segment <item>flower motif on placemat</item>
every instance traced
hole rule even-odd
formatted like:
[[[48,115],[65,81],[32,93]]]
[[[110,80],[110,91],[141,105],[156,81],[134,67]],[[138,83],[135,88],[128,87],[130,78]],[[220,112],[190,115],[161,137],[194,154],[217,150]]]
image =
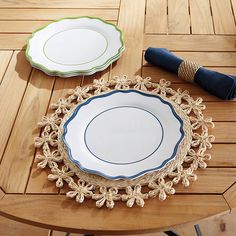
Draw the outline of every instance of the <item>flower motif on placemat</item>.
[[[164,178],[159,178],[157,183],[155,182],[154,181],[149,183],[148,187],[152,189],[154,189],[149,192],[149,196],[153,198],[154,197],[158,196],[161,201],[165,200],[167,196],[167,194],[169,195],[173,195],[175,193],[175,189],[171,186],[173,186],[173,183],[171,181],[165,182]]]
[[[38,162],[37,167],[40,168],[45,168],[47,165],[52,166],[52,162],[62,162],[62,158],[60,152],[58,150],[54,150],[52,153],[49,148],[44,148],[43,151],[43,155],[40,154],[36,155],[36,161]]]
[[[70,182],[71,177],[75,174],[74,173],[73,171],[70,171],[69,167],[66,165],[65,165],[61,168],[63,169],[60,169],[56,167],[53,167],[51,170],[52,172],[53,173],[48,175],[48,179],[51,181],[53,181],[58,180],[56,181],[56,185],[58,188],[62,188],[64,183],[63,181],[66,180],[64,181]]]
[[[179,87],[176,92],[174,90],[170,91],[172,92],[172,96],[169,98],[174,101],[178,104],[181,104],[183,99],[185,100],[185,101],[189,99],[190,95],[189,97],[189,92],[186,90],[182,91]]]
[[[54,147],[56,147],[58,144],[57,137],[57,133],[58,132],[54,131],[50,133],[49,130],[50,132],[50,127],[46,127],[42,133],[41,132],[41,137],[36,137],[35,140],[35,147],[39,148],[45,144],[48,145],[48,144]]]
[[[212,122],[212,118],[210,117],[204,118],[202,114],[201,113],[197,115],[197,117],[190,116],[189,118],[192,124],[192,125],[193,130],[199,129],[201,126],[202,130],[207,130],[209,126],[209,128],[214,128],[214,123]]]
[[[51,109],[56,110],[56,114],[67,114],[69,110],[73,107],[73,104],[70,103],[70,100],[66,99],[64,99],[60,98],[58,101],[50,106]]]
[[[142,193],[141,190],[141,185],[136,185],[133,190],[132,186],[131,188],[129,185],[126,189],[126,194],[123,194],[121,198],[122,198],[122,201],[126,201],[126,205],[129,207],[132,207],[135,202],[138,206],[143,207],[145,203],[144,200],[144,199],[148,199],[148,194],[146,193]]]
[[[189,114],[193,111],[194,114],[197,115],[201,114],[202,112],[206,107],[206,106],[202,104],[202,98],[198,98],[195,100],[192,98],[191,98],[187,100],[188,104],[182,104],[180,105],[183,110],[188,114]]]
[[[71,96],[71,99],[76,99],[78,103],[81,102],[85,99],[90,97],[91,95],[92,94],[88,93],[90,89],[88,85],[87,87],[82,87],[78,86],[74,89],[71,89],[67,92],[69,93],[67,94]]]
[[[83,202],[84,202],[85,197],[89,198],[92,197],[93,193],[92,190],[94,189],[93,185],[87,184],[83,181],[79,180],[77,183],[77,184],[73,181],[69,182],[68,186],[74,191],[71,191],[67,192],[66,196],[70,198],[72,198],[76,197],[76,202],[82,203]]]
[[[59,118],[57,114],[53,114],[49,116],[43,116],[41,121],[37,123],[39,124],[37,125],[41,128],[43,127],[47,127],[47,126],[51,128],[51,129],[55,131],[56,130],[58,130],[58,126],[59,126],[62,120],[63,119]]]
[[[166,96],[167,93],[170,93],[171,94],[172,89],[168,87],[172,84],[171,83],[170,81],[166,81],[165,79],[161,79],[159,83],[155,83],[154,86],[153,84],[154,90],[152,90],[152,93],[156,94],[160,94],[164,96]]]
[[[204,154],[204,151],[201,149],[200,149],[196,152],[195,150],[191,149],[188,152],[188,153],[185,159],[185,162],[192,162],[192,166],[194,169],[194,170],[198,169],[198,167],[202,168],[206,168],[207,167],[207,163],[204,161],[209,161],[211,159],[211,155],[209,154]]]
[[[133,82],[125,75],[121,76],[114,76],[112,80],[111,81],[111,85],[113,85],[114,86],[115,84],[115,89],[129,89],[130,85]]]
[[[139,76],[136,76],[134,88],[140,90],[147,91],[149,87],[150,89],[152,86],[151,78],[149,77],[143,78]]]
[[[193,168],[191,167],[184,169],[182,165],[178,165],[180,166],[177,166],[177,170],[176,172],[172,172],[167,175],[171,178],[173,178],[173,183],[176,184],[182,181],[182,184],[186,187],[190,185],[190,181],[196,181],[197,179],[197,178],[196,174],[193,174]]]
[[[119,200],[120,200],[121,197],[119,193],[118,195],[118,189],[116,188],[111,188],[107,189],[106,187],[100,187],[99,191],[101,192],[99,193],[93,194],[92,198],[96,200],[96,206],[100,208],[101,207],[106,203],[106,206],[109,208],[113,208],[115,203],[113,202]]]
[[[99,79],[95,79],[93,82],[93,87],[95,90],[94,89],[94,94],[98,94],[102,92],[105,92],[110,90],[109,85],[111,84],[108,81],[103,78]]]
[[[212,146],[212,144],[210,143],[214,142],[215,138],[213,135],[208,135],[208,131],[206,130],[204,130],[201,134],[197,133],[193,133],[192,138],[193,136],[193,140],[191,145],[193,146],[191,147],[198,147],[199,145],[200,149],[204,149],[204,150],[208,148],[209,150]]]

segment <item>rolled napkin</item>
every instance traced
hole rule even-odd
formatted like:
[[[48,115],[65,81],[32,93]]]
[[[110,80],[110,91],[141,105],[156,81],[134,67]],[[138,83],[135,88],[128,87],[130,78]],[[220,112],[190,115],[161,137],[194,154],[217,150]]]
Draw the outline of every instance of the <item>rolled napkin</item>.
[[[190,61],[184,60],[176,56],[168,50],[164,48],[153,48],[149,47],[145,53],[145,60],[154,65],[160,67],[178,75],[178,77],[190,82],[195,82],[204,89],[210,93],[222,99],[226,100],[230,100],[236,97],[236,76],[223,74],[215,71],[209,70]]]

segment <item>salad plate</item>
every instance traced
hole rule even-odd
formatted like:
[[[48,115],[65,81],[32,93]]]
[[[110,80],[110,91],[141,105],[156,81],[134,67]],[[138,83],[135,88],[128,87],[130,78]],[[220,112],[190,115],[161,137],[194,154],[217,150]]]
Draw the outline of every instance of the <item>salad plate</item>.
[[[125,47],[123,41],[121,30],[115,25],[98,18],[85,16],[87,17],[66,18],[53,22],[35,31],[28,40],[27,44],[26,55],[32,66],[41,70],[47,74],[53,76],[68,77],[84,75],[90,75],[98,71],[101,71],[105,69],[113,62],[119,59]]]
[[[184,139],[183,121],[178,115],[170,102],[164,100],[161,96],[133,89],[127,90],[115,90],[91,97],[75,107],[62,125],[62,135],[61,137],[67,151],[70,161],[77,165],[82,170],[90,173],[99,175],[105,178],[114,180],[123,179],[134,179],[147,173],[161,169],[168,163],[176,157],[178,149]]]

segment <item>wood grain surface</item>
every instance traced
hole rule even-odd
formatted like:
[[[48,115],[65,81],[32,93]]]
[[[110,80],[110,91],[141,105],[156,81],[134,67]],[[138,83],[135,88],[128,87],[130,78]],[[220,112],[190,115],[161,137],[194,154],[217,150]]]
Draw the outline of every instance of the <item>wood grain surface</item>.
[[[190,10],[191,24],[192,34],[214,34],[214,30],[213,25],[211,13],[210,4],[209,0],[190,0],[189,3]]]
[[[236,33],[236,29],[234,15],[232,9],[232,4],[230,0],[211,0],[212,14],[215,28],[215,32],[218,34],[234,34]]]
[[[19,220],[23,223],[34,224],[41,227],[51,228],[64,231],[85,233],[88,232],[100,234],[111,233],[122,234],[127,233],[132,234],[139,233],[141,229],[143,233],[157,231],[178,224],[197,220],[197,219],[220,214],[225,214],[230,211],[222,195],[193,195],[189,194],[172,196],[162,203],[156,199],[150,199],[148,205],[147,203],[143,209],[136,206],[132,208],[123,207],[123,203],[117,203],[116,209],[110,211],[106,209],[96,209],[92,200],[86,201],[86,204],[79,204],[64,197],[64,195],[19,195],[11,194],[5,196],[1,204],[1,213],[5,216]]]
[[[165,34],[167,33],[167,24],[168,20],[167,11],[167,0],[149,0],[148,2],[147,0],[146,13],[146,22],[145,27],[146,31],[144,32],[148,33]]]
[[[77,233],[116,234],[120,233],[126,234],[154,232],[175,227],[185,234],[181,228],[183,224],[215,216],[217,220],[222,215],[236,211],[236,105],[235,101],[223,101],[208,93],[195,84],[190,84],[181,80],[175,75],[146,63],[143,57],[144,51],[149,47],[166,47],[180,57],[194,61],[210,69],[229,74],[236,75],[236,0],[119,0],[67,0],[38,1],[34,0],[0,0],[0,157],[0,214],[11,219],[26,223],[35,235],[44,235],[48,234],[47,230],[39,231],[35,226]],[[66,188],[59,190],[55,187],[55,183],[47,180],[48,170],[39,171],[34,162],[35,156],[38,152],[33,148],[33,138],[39,135],[40,131],[37,127],[37,123],[43,115],[50,113],[49,105],[65,95],[68,89],[91,83],[93,79],[103,77],[109,80],[112,76],[126,74],[132,77],[138,74],[144,77],[150,76],[154,82],[164,78],[171,81],[174,89],[188,90],[194,98],[202,97],[207,107],[205,114],[212,117],[216,127],[212,132],[216,138],[213,147],[209,152],[212,156],[207,169],[197,171],[198,180],[186,188],[180,185],[176,187],[177,193],[161,203],[158,199],[147,200],[144,208],[135,207],[131,209],[126,208],[123,203],[118,203],[112,211],[105,209],[97,209],[92,201],[88,200],[81,206],[73,200],[65,198]],[[32,69],[25,57],[25,49],[26,41],[32,31],[53,20],[64,17],[88,15],[100,17],[117,25],[123,30],[126,49],[121,58],[106,70],[87,77],[75,77],[66,79],[48,76],[36,69]],[[50,231],[49,234],[55,236],[64,235],[58,231]],[[20,232],[26,232],[20,224]],[[2,225],[6,225],[6,221],[2,221]],[[220,224],[216,219],[215,224]]]
[[[171,34],[190,34],[190,18],[189,11],[188,0],[168,0],[168,33]]]

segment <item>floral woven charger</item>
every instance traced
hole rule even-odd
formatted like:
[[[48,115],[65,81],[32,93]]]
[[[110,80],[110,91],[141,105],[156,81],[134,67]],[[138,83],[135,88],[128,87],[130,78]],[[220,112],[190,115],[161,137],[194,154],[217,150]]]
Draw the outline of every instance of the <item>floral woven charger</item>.
[[[187,188],[191,181],[196,181],[197,175],[193,172],[199,168],[207,168],[207,163],[211,158],[207,150],[211,148],[215,137],[209,133],[209,129],[214,127],[211,117],[204,118],[203,111],[206,108],[201,97],[196,99],[192,98],[187,90],[182,91],[181,89],[174,90],[171,86],[171,82],[162,79],[158,82],[152,82],[150,77],[142,78],[140,76],[130,79],[126,76],[116,76],[108,81],[103,78],[94,80],[92,84],[69,90],[67,96],[59,99],[56,103],[51,105],[52,113],[42,118],[38,125],[42,130],[40,137],[35,138],[35,147],[40,149],[40,154],[36,155],[37,168],[50,168],[51,172],[48,176],[48,180],[55,181],[56,186],[61,189],[66,183],[70,190],[65,194],[69,198],[73,198],[79,203],[83,203],[86,198],[95,200],[96,206],[99,207],[105,206],[109,208],[113,208],[116,201],[121,201],[125,202],[127,207],[131,207],[135,204],[143,208],[146,199],[158,197],[161,201],[165,200],[167,196],[175,194],[175,185],[182,184]],[[77,108],[93,98],[97,96],[106,96],[114,91],[130,91],[130,90],[145,94],[149,96],[154,96],[169,104],[177,115],[183,122],[183,127],[184,137],[179,144],[176,152],[174,158],[163,164],[162,168],[157,168],[139,175],[135,178],[116,178],[118,179],[107,178],[101,175],[82,170],[78,164],[71,160],[70,155],[63,139],[63,128]]]

